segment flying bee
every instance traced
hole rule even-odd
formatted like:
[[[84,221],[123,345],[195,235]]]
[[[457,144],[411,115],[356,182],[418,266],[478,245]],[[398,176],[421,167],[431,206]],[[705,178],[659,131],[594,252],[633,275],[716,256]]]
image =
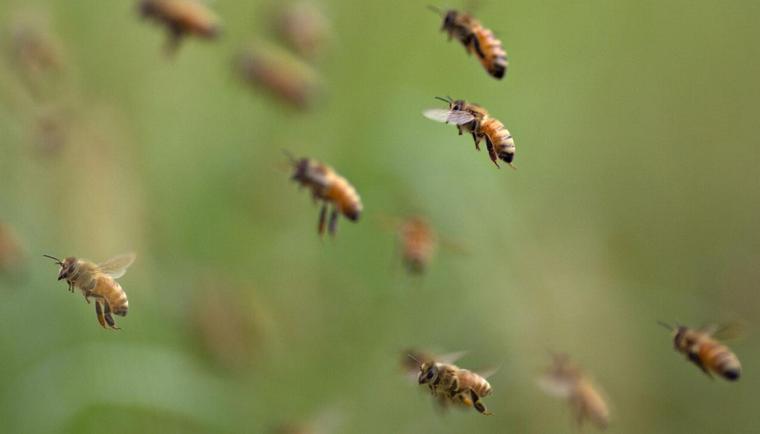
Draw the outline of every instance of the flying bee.
[[[335,235],[339,214],[343,215],[352,221],[358,221],[363,208],[360,197],[353,186],[343,177],[337,174],[331,167],[312,159],[306,158],[296,159],[286,152],[294,169],[294,172],[291,179],[310,189],[314,200],[323,202],[320,213],[318,228],[318,232],[321,236],[325,230],[328,205],[332,204],[333,209],[330,215],[328,230],[331,235]]]
[[[47,255],[42,255],[55,261],[61,268],[57,279],[67,281],[69,291],[74,292],[74,287],[80,290],[89,305],[91,297],[95,298],[95,308],[98,321],[102,327],[106,328],[106,325],[112,329],[120,329],[115,324],[111,313],[125,317],[128,310],[128,300],[125,292],[116,280],[124,275],[127,269],[134,261],[136,256],[132,253],[114,257],[100,264],[95,263],[73,257],[68,257],[63,260]]]
[[[660,322],[659,324],[669,329],[673,334],[673,342],[675,350],[683,354],[711,378],[713,373],[731,381],[737,381],[741,374],[741,365],[738,358],[729,348],[718,341],[715,336],[725,333],[728,327],[720,327],[712,325],[695,330],[685,326],[680,325],[673,327],[665,323]]]
[[[419,274],[424,272],[434,255],[437,243],[437,237],[435,232],[425,219],[419,216],[412,216],[403,221],[399,227],[399,237],[401,245],[403,262],[409,272],[415,274]]]
[[[501,79],[506,75],[508,64],[507,54],[500,40],[495,37],[492,31],[482,26],[480,22],[469,14],[452,9],[444,12],[432,6],[429,8],[443,17],[441,30],[449,34],[449,41],[454,37],[462,43],[468,54],[475,53],[483,67],[489,74],[497,79]]]
[[[490,159],[498,167],[498,158],[515,168],[512,164],[515,153],[515,144],[512,136],[503,123],[491,117],[485,109],[477,104],[469,103],[464,100],[454,100],[450,97],[445,98],[437,97],[435,98],[445,102],[449,105],[449,109],[429,109],[424,111],[423,115],[432,120],[445,123],[451,123],[456,125],[460,135],[466,132],[471,134],[475,144],[476,150],[480,150],[480,142],[485,139],[486,144]]]
[[[553,364],[538,381],[540,387],[549,395],[567,399],[579,426],[586,420],[590,421],[600,429],[606,429],[610,419],[608,406],[603,396],[579,367],[571,363],[569,357],[564,354],[553,354]]]
[[[321,85],[319,75],[314,69],[288,54],[274,49],[269,49],[257,47],[243,53],[239,57],[236,65],[244,81],[254,87],[261,88],[265,90],[275,97],[295,108],[302,110],[306,110],[312,106],[316,97],[320,92]]]
[[[297,53],[305,58],[313,60],[318,57],[325,45],[329,36],[329,22],[320,9],[310,1],[301,1],[287,5],[280,13],[276,20],[275,30],[283,41]]]
[[[0,272],[7,273],[12,273],[18,271],[22,264],[25,256],[25,250],[21,241],[12,227],[4,223],[0,223]]]
[[[144,18],[151,19],[166,26],[169,33],[167,48],[167,52],[171,54],[175,52],[184,36],[191,35],[206,39],[214,39],[220,32],[220,22],[217,16],[201,2],[194,0],[141,0],[139,4],[139,12]]]
[[[473,407],[482,414],[487,415],[492,414],[483,403],[481,399],[489,395],[492,389],[485,376],[457,366],[452,363],[446,363],[434,360],[419,362],[418,384],[427,385],[434,397],[438,398],[440,402],[449,402],[467,407]]]

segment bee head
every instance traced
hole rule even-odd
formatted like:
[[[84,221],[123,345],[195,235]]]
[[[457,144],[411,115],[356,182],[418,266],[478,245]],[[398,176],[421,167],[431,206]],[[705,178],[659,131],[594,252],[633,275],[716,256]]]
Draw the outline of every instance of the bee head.
[[[144,17],[150,16],[155,14],[157,7],[153,1],[149,0],[142,0],[138,6],[140,14]]]
[[[42,255],[55,261],[61,268],[58,276],[58,280],[62,280],[67,278],[73,274],[76,268],[77,259],[73,257],[67,257],[62,261],[52,256],[48,255]]]
[[[426,362],[420,365],[420,373],[418,379],[419,384],[424,384],[433,382],[437,379],[438,375],[438,370],[436,364],[433,362]]]
[[[674,329],[674,336],[673,341],[675,349],[684,349],[690,347],[692,343],[692,339],[690,337],[688,333],[688,328],[684,326],[679,326]]]
[[[441,30],[444,31],[452,31],[455,26],[458,15],[458,12],[455,10],[449,10],[443,15],[444,19]]]
[[[293,156],[288,150],[283,149],[283,153],[285,154],[294,170],[293,174],[291,179],[298,181],[303,181],[307,179],[309,170],[310,162],[308,158],[304,158],[298,159]]]

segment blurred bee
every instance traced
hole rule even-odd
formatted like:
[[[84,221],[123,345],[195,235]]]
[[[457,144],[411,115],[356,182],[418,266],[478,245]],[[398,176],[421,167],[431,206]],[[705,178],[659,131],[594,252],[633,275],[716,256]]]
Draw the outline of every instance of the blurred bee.
[[[451,123],[456,125],[460,135],[464,132],[470,133],[474,140],[476,149],[480,150],[480,143],[484,138],[490,158],[498,168],[498,158],[515,168],[512,164],[515,153],[515,144],[512,136],[506,128],[503,123],[491,117],[487,111],[481,106],[461,100],[454,100],[450,97],[445,98],[437,97],[436,98],[449,104],[448,110],[440,109],[429,109],[424,111],[423,115],[432,120],[445,123]]]
[[[237,66],[244,80],[255,87],[261,87],[277,98],[300,110],[306,110],[311,106],[320,89],[318,74],[310,67],[285,53],[258,48],[246,52],[239,56]]]
[[[431,260],[435,252],[437,243],[437,236],[432,228],[425,219],[419,216],[412,216],[403,221],[399,228],[399,237],[402,249],[402,254],[403,262],[409,272],[413,274],[420,274],[425,271]]]
[[[55,36],[44,16],[32,15],[24,15],[15,20],[11,27],[11,58],[13,65],[17,68],[19,77],[32,97],[38,100],[48,100],[53,98],[60,89],[61,79],[65,74],[65,65],[63,51],[60,39]]]
[[[582,425],[585,420],[589,420],[600,429],[606,429],[609,423],[609,410],[605,399],[578,367],[572,364],[568,356],[564,354],[553,354],[553,364],[539,380],[539,386],[549,395],[567,399],[574,413],[578,426]]]
[[[419,366],[418,384],[427,385],[432,394],[442,403],[449,402],[467,407],[473,407],[482,414],[491,415],[481,400],[490,394],[492,389],[485,376],[468,370],[460,368],[452,363],[448,363],[432,360],[424,361],[416,360]],[[410,353],[409,357],[414,358]]]
[[[18,271],[22,263],[25,256],[24,249],[16,233],[9,225],[0,222],[0,271],[7,273],[12,273]]]
[[[325,230],[328,204],[332,204],[333,208],[329,220],[329,234],[335,235],[338,217],[340,213],[352,221],[358,221],[363,208],[359,195],[351,184],[343,177],[337,174],[331,167],[312,159],[306,158],[296,159],[286,152],[294,169],[292,179],[311,190],[312,196],[315,201],[319,200],[323,201],[318,224],[318,234],[323,234]]]
[[[318,7],[311,2],[305,1],[290,4],[283,9],[276,21],[276,31],[284,42],[300,55],[308,59],[316,59],[324,47],[329,35],[329,23]]]
[[[429,8],[443,17],[441,31],[447,32],[450,40],[454,37],[463,44],[468,54],[475,53],[483,67],[489,74],[497,79],[501,79],[505,76],[508,65],[507,54],[502,45],[501,41],[496,38],[491,30],[484,28],[477,19],[466,13],[453,10],[448,10],[444,12],[433,6]]]
[[[273,434],[331,434],[339,431],[339,428],[343,425],[344,415],[339,409],[331,408],[322,411],[308,422],[286,423],[280,425],[270,431]]]
[[[95,308],[98,321],[102,327],[106,328],[106,324],[112,329],[120,329],[116,326],[111,314],[126,316],[128,309],[128,300],[125,292],[116,280],[124,275],[127,269],[135,260],[135,254],[127,254],[114,257],[101,264],[96,264],[85,260],[81,260],[74,257],[68,257],[63,260],[47,255],[42,255],[55,261],[61,267],[57,280],[66,280],[69,291],[74,292],[74,287],[80,290],[88,304],[90,303],[89,297],[95,298]]]
[[[139,12],[144,18],[151,19],[166,26],[169,33],[169,37],[167,45],[167,52],[171,54],[176,51],[184,35],[194,35],[206,39],[214,39],[220,32],[220,23],[218,17],[207,7],[201,2],[194,0],[141,0],[139,4]]]
[[[710,377],[712,372],[730,381],[737,381],[741,374],[741,365],[736,355],[726,346],[721,343],[714,337],[719,334],[724,334],[728,327],[719,327],[712,325],[701,328],[697,330],[682,326],[673,327],[663,322],[658,323],[672,331],[674,347],[677,351],[685,355],[687,359],[696,365],[706,374]]]

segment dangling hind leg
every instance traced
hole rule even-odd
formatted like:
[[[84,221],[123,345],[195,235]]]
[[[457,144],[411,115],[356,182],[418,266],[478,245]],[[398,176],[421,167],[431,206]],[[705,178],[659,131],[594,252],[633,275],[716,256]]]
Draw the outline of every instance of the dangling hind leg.
[[[110,306],[107,302],[104,302],[104,309],[105,307],[104,316],[105,320],[111,329],[117,330],[121,329],[115,325],[115,322],[112,316],[112,314]]]
[[[320,214],[318,225],[318,231],[319,235],[323,235],[325,230],[326,217],[327,213],[327,205],[328,204],[324,203],[321,209]]]
[[[488,152],[489,156],[492,161],[497,167],[497,168],[501,168],[500,167],[498,163],[498,157],[495,151],[492,143],[488,136],[485,137]]]
[[[470,390],[470,395],[472,399],[473,405],[476,410],[482,414],[487,415],[491,415],[493,414],[489,411],[487,409],[480,399],[480,398],[476,392],[472,390]]]
[[[106,328],[106,324],[101,306],[100,301],[96,299],[95,303],[95,307],[97,319],[101,326],[101,327]]]
[[[334,237],[336,232],[339,214],[337,209],[333,209],[331,214],[330,216],[329,227],[329,231],[330,235]]]

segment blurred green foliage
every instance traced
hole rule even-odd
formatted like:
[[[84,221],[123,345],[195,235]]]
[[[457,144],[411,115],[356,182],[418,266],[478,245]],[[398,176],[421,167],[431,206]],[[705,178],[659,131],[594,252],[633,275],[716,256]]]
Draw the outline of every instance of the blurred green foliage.
[[[270,16],[277,2],[216,0],[212,6],[225,22],[222,38],[214,43],[187,39],[173,60],[163,57],[164,31],[138,18],[134,2],[5,0],[0,6],[0,175],[0,220],[14,228],[26,249],[24,267],[0,277],[0,431],[10,433],[265,432],[280,423],[316,420],[325,412],[339,415],[335,433],[575,432],[568,408],[537,390],[534,380],[548,360],[547,350],[567,351],[583,365],[611,399],[614,433],[750,433],[760,429],[757,401],[760,348],[752,324],[760,312],[760,186],[757,123],[760,94],[760,3],[753,1],[481,1],[476,15],[502,39],[511,59],[507,79],[494,81],[457,45],[438,32],[440,20],[424,8],[429,2],[323,1],[333,33],[325,58],[317,64],[327,90],[310,113],[297,112],[242,84],[232,69],[234,55],[253,40],[273,41]],[[410,345],[442,351],[470,350],[460,364],[472,368],[499,366],[487,404],[496,416],[482,417],[473,412],[437,413],[429,397],[399,374],[400,350]],[[130,298],[130,316],[119,319],[120,333],[101,330],[91,306],[67,292],[43,253],[100,260],[133,249],[139,260],[121,281]],[[358,188],[366,208],[358,225],[342,220],[336,240],[320,240],[315,233],[318,208],[287,179],[281,148],[328,162]],[[745,376],[736,384],[710,380],[676,354],[657,320],[699,324],[736,319],[749,321],[747,337],[732,344],[745,366]],[[424,120],[419,111],[440,105],[432,96],[449,95],[481,103],[506,124],[517,141],[516,171],[498,169],[452,128]],[[443,237],[466,246],[467,255],[440,251],[427,275],[416,280],[403,274],[393,234],[382,228],[381,217],[424,213]],[[11,56],[13,25],[30,17],[45,17],[64,65],[34,93]],[[51,112],[65,141],[41,148],[39,120]]]

